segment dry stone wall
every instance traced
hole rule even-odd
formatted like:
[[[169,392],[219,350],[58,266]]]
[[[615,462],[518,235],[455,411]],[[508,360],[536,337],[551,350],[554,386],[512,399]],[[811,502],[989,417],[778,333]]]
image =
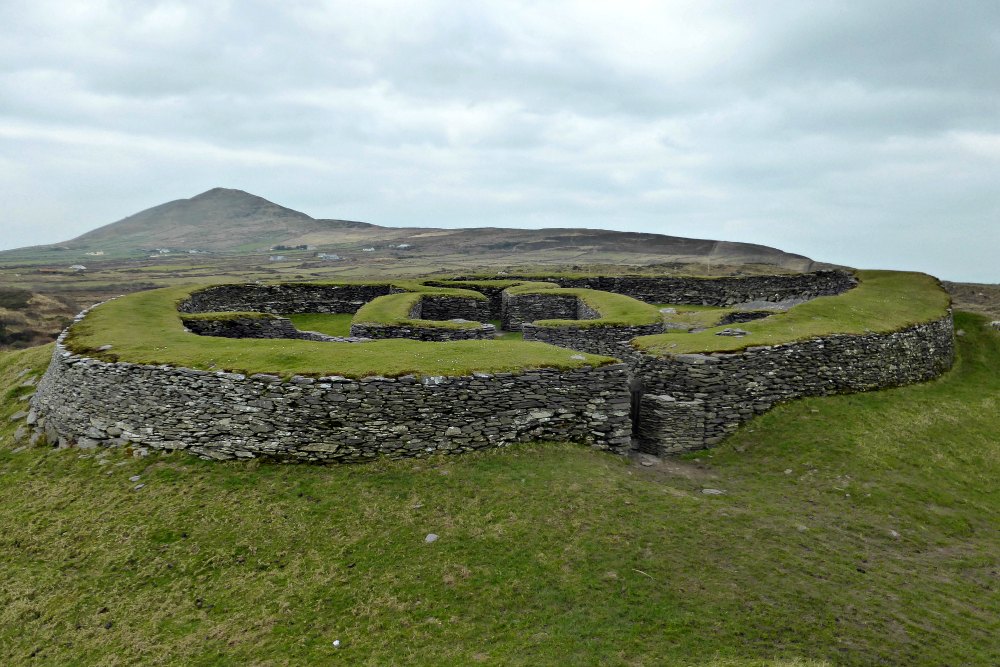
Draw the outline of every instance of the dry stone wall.
[[[595,354],[610,356],[625,360],[637,355],[631,344],[632,339],[640,336],[664,333],[664,327],[662,323],[640,326],[597,326],[585,327],[572,325],[555,327],[546,327],[525,323],[521,327],[525,341],[538,341]]]
[[[684,354],[661,358],[641,355],[630,360],[642,392],[638,431],[641,448],[652,453],[669,453],[715,444],[742,423],[780,403],[801,397],[866,391],[930,380],[951,367],[954,355],[953,321],[950,313],[940,319],[894,332],[857,335],[834,335],[775,346],[752,347],[738,353]]]
[[[430,325],[419,321],[439,321],[456,319],[471,322],[483,322],[479,318],[489,318],[489,305],[487,301],[451,296],[423,295],[413,306],[407,316],[413,322],[402,324],[388,324],[361,322],[352,322],[350,330],[353,337],[372,339],[405,338],[430,342],[443,342],[463,340],[482,340],[496,338],[496,329],[494,325],[481,323],[477,326],[455,327]]]
[[[857,284],[856,280],[849,272],[832,270],[802,274],[762,276],[740,276],[713,278],[650,276],[558,277],[544,279],[521,276],[502,276],[506,280],[517,279],[553,282],[561,287],[588,288],[622,294],[649,303],[668,303],[722,306],[727,306],[754,301],[778,302],[793,299],[807,299],[843,293]]]
[[[359,462],[382,456],[407,457],[470,451],[528,440],[567,439],[618,452],[627,451],[631,440],[626,368],[619,364],[566,371],[546,370],[451,377],[366,378],[358,380],[336,377],[313,379],[295,376],[287,382],[276,376],[216,373],[191,369],[106,362],[70,353],[59,341],[49,369],[40,384],[33,403],[35,423],[54,441],[86,447],[104,445],[187,451],[211,459],[267,458],[314,462]]]
[[[296,461],[343,462],[465,451],[536,439],[573,440],[617,452],[627,452],[635,439],[640,449],[660,455],[715,444],[745,421],[778,403],[799,397],[871,390],[932,379],[952,365],[954,349],[951,314],[895,332],[831,336],[773,346],[759,346],[733,353],[675,355],[661,358],[641,354],[628,343],[637,336],[656,332],[643,327],[539,327],[529,323],[539,319],[592,319],[598,315],[574,296],[536,294],[502,294],[507,324],[523,327],[525,338],[619,358],[625,363],[567,371],[542,370],[445,378],[282,378],[101,361],[69,352],[59,339],[52,363],[33,399],[30,423],[44,430],[51,440],[87,447],[104,445],[187,450],[204,457],[218,459],[264,457]],[[854,280],[838,272],[822,272],[804,277],[784,276],[713,280],[629,278],[603,279],[568,286],[605,289],[654,302],[720,303],[803,298],[850,288]],[[179,308],[184,312],[249,311],[278,312],[353,312],[367,300],[390,293],[391,286],[244,285],[214,287],[196,293]],[[233,326],[255,336],[304,337],[285,318],[185,319],[188,325],[214,336]],[[494,336],[492,324],[468,329],[444,327],[352,327],[352,333],[368,337],[404,337],[439,341]],[[424,299],[409,314],[413,318],[432,316],[482,321],[489,313],[485,301]]]
[[[418,325],[389,325],[362,323],[352,323],[350,330],[352,337],[372,339],[406,338],[429,342],[444,342],[464,340],[487,340],[496,338],[496,328],[491,324],[482,324],[469,328],[459,328]]]
[[[232,338],[297,339],[325,342],[359,342],[364,339],[349,337],[336,337],[309,331],[299,331],[289,319],[275,316],[266,317],[221,317],[216,319],[194,318],[181,318],[187,330],[199,335]]]
[[[388,284],[376,285],[333,285],[298,283],[290,283],[273,285],[252,283],[237,285],[222,285],[207,288],[194,293],[177,308],[182,313],[228,312],[263,312],[275,314],[327,313],[354,313],[364,304],[377,297],[401,291]]]
[[[505,287],[487,285],[477,281],[476,287],[455,285],[448,282],[436,281],[426,281],[422,284],[433,287],[437,287],[471,289],[483,294],[488,298],[489,308],[489,317],[486,319],[501,319],[502,313],[502,298]]]
[[[594,319],[599,315],[584,305],[583,317],[580,317],[582,300],[575,296],[556,293],[551,294],[541,293],[513,294],[504,291],[502,299],[502,327],[509,331],[520,331],[523,324],[538,320],[557,319]]]

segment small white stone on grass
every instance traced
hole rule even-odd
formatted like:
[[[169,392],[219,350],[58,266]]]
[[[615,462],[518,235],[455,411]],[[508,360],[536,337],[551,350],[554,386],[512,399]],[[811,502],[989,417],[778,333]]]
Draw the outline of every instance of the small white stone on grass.
[[[570,356],[570,358],[576,360],[584,360],[587,358],[584,356],[579,354],[575,354]]]
[[[711,488],[702,488],[702,493],[706,495],[723,495],[725,492],[722,490]]]
[[[792,474],[793,470],[791,469],[785,469],[784,472],[784,474],[788,475]]]
[[[340,640],[335,640],[333,641],[333,645],[335,648],[339,648],[341,644]]]
[[[140,480],[141,476],[139,475],[134,475],[129,478],[129,481],[133,482],[137,482]]]
[[[139,484],[134,487],[134,490],[137,490],[135,491],[142,490],[140,489],[144,488],[145,484]]]
[[[428,543],[432,543],[438,540],[439,536],[438,535],[433,533],[429,533],[425,538],[425,542]]]

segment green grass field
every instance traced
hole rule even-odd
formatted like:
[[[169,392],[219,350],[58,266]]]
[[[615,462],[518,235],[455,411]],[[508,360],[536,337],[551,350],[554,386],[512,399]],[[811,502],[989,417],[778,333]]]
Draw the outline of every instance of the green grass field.
[[[739,665],[994,665],[1000,663],[1000,486],[1000,335],[985,331],[983,318],[960,314],[959,356],[954,370],[932,383],[875,393],[801,400],[757,418],[716,449],[647,468],[572,444],[538,444],[457,457],[329,467],[204,462],[180,453],[135,459],[121,451],[13,449],[11,416],[31,388],[19,386],[46,365],[51,347],[0,354],[0,664],[100,665]]]

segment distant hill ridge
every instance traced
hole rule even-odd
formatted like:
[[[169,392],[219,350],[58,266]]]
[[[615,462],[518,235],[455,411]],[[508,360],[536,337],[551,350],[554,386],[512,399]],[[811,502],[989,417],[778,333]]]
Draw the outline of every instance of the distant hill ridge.
[[[82,235],[64,244],[70,247],[103,245],[112,246],[183,248],[219,251],[233,250],[251,244],[267,245],[289,240],[303,234],[320,233],[347,227],[374,227],[365,223],[333,220],[316,220],[305,214],[279,205],[258,196],[237,189],[215,188],[194,197],[168,202],[140,212]]]
[[[513,261],[551,256],[567,263],[603,262],[640,265],[658,263],[714,263],[732,265],[765,264],[789,271],[807,271],[818,267],[810,258],[762,245],[679,237],[657,234],[574,228],[536,229],[482,228],[453,229],[384,227],[356,221],[318,219],[238,189],[214,188],[189,199],[180,199],[155,206],[62,243],[31,250],[59,250],[65,258],[98,255],[120,258],[137,255],[158,248],[231,254],[258,253],[273,247],[306,245],[325,250],[347,251],[367,248],[405,248],[408,256],[429,258],[458,254],[473,259],[477,257],[508,257]],[[0,258],[13,261],[22,250],[0,252]]]

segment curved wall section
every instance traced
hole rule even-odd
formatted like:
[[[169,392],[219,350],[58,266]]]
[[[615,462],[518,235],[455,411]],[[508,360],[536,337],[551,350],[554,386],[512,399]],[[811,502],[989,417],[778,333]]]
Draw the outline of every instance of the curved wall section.
[[[696,449],[715,444],[744,422],[780,403],[800,397],[867,391],[931,380],[951,367],[954,357],[953,320],[950,312],[944,317],[895,332],[858,335],[834,335],[781,345],[753,347],[739,353],[691,354],[660,358],[641,355],[630,360],[643,391],[638,418],[639,449],[657,454]]]
[[[202,371],[178,367],[106,362],[67,351],[60,336],[52,362],[32,400],[31,422],[54,442],[84,447],[129,445],[159,449],[184,449],[209,459],[268,457],[296,461],[343,462],[466,451],[537,439],[572,440],[623,454],[634,446],[658,455],[714,445],[746,421],[779,403],[801,397],[873,390],[930,380],[950,368],[955,354],[951,311],[933,320],[888,333],[840,334],[777,345],[751,347],[739,352],[650,356],[631,346],[632,338],[650,332],[638,327],[586,326],[542,327],[522,322],[525,338],[616,357],[625,363],[567,371],[545,370],[452,377],[291,378]],[[284,312],[352,312],[364,301],[395,289],[388,285],[291,285],[221,285],[197,292],[180,307],[185,312],[269,310]],[[186,318],[199,327],[238,327],[260,335],[308,335],[287,328],[284,318],[243,316],[215,318],[211,315]],[[504,299],[518,320],[564,307],[566,318],[594,318],[576,299],[550,302],[532,293]],[[781,278],[788,290],[771,293],[776,298],[803,298],[802,285],[833,289],[855,284],[851,275],[825,271],[796,284],[795,277],[753,277],[753,285],[775,287],[766,279]],[[438,327],[443,336],[492,335],[492,324],[465,328]],[[716,282],[691,280],[709,291],[687,295],[687,301],[711,299]],[[455,302],[432,302],[438,316],[454,315]],[[469,316],[484,317],[486,300],[470,305]],[[759,292],[727,292],[729,298],[767,296]],[[662,292],[648,300],[669,302]]]
[[[552,439],[575,441],[622,453],[630,448],[631,430],[626,368],[621,364],[566,371],[545,370],[457,377],[348,379],[339,377],[314,379],[295,377],[286,382],[275,376],[217,373],[181,368],[106,362],[69,353],[60,342],[32,403],[50,441],[87,447],[125,445],[167,450],[183,449],[209,459],[266,458],[315,462],[357,462],[387,456],[395,458],[470,451],[522,441]]]
[[[745,276],[702,278],[655,276],[556,277],[543,279],[520,276],[503,276],[503,280],[544,280],[555,283],[561,287],[586,288],[618,293],[652,304],[667,303],[724,306],[760,300],[776,302],[792,299],[809,299],[843,293],[857,285],[857,280],[847,271],[829,270],[804,274]],[[454,280],[468,280],[460,277]]]
[[[231,284],[209,287],[195,292],[177,307],[183,313],[228,312],[245,312],[252,311],[279,314],[320,313],[354,313],[363,305],[376,297],[399,291],[388,284],[376,285],[334,285],[295,283],[280,284]]]

